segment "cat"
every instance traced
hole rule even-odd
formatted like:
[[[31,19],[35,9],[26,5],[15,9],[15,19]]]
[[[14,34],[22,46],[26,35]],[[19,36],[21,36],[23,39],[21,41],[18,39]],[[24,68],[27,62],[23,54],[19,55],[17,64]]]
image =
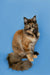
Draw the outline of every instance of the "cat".
[[[40,34],[38,28],[37,19],[36,21],[36,16],[32,17],[34,18],[29,19],[25,17],[24,18],[24,29],[20,30],[17,31],[14,35],[12,43],[12,47],[14,52],[15,53],[21,56],[26,56],[30,62],[34,61],[33,57],[34,58],[37,58],[37,55],[32,54],[34,53],[34,48],[36,43],[39,38]]]

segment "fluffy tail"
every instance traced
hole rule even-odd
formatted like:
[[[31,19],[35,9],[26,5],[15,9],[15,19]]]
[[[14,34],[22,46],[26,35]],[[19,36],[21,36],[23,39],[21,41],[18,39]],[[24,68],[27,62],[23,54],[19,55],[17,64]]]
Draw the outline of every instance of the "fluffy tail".
[[[22,58],[18,55],[14,53],[10,53],[9,55],[8,53],[7,61],[8,59],[9,67],[15,70],[21,70],[21,71],[29,69],[32,65],[32,63],[27,60],[23,61],[22,62]],[[25,58],[27,57],[22,57]]]
[[[8,59],[9,67],[15,70],[19,70],[23,71],[24,70],[29,70],[27,69],[31,68],[32,64],[28,59],[23,61],[22,59],[24,58],[28,58],[26,56],[22,57],[14,53],[10,53],[9,55],[8,53],[7,61]],[[39,53],[38,52],[34,52],[34,55],[39,55]]]

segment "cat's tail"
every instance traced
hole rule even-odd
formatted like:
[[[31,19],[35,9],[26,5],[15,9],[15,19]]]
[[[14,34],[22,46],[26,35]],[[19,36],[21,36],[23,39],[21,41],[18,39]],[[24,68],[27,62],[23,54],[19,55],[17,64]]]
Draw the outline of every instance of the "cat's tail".
[[[21,59],[26,58],[26,57],[21,58],[20,56],[14,53],[10,53],[9,55],[8,53],[7,61],[8,59],[9,67],[15,70],[21,70],[21,71],[29,69],[32,65],[32,63],[28,61],[28,59],[23,61],[23,60]]]

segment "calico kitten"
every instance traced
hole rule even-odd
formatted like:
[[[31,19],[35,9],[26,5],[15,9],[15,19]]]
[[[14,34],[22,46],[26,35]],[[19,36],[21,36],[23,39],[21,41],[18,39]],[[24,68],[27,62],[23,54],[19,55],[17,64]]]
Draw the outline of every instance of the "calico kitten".
[[[33,61],[33,57],[34,58],[38,57],[32,54],[34,53],[34,48],[36,43],[38,39],[40,34],[38,30],[38,25],[36,20],[36,16],[35,16],[31,19],[26,19],[28,18],[24,17],[24,29],[20,30],[17,31],[14,35],[12,43],[12,47],[14,52],[15,53],[21,56],[26,56],[27,57],[29,61]]]

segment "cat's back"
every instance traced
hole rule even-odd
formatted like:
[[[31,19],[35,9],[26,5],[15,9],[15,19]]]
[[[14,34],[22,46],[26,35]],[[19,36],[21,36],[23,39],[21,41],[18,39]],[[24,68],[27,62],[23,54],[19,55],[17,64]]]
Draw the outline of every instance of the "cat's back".
[[[16,33],[14,35],[13,39],[18,39],[16,38],[20,37],[22,38],[23,32],[23,30],[20,30],[16,31]]]
[[[14,35],[12,42],[12,46],[14,46],[15,44],[15,46],[21,42],[22,40],[23,30],[20,30],[16,31],[16,33]]]

